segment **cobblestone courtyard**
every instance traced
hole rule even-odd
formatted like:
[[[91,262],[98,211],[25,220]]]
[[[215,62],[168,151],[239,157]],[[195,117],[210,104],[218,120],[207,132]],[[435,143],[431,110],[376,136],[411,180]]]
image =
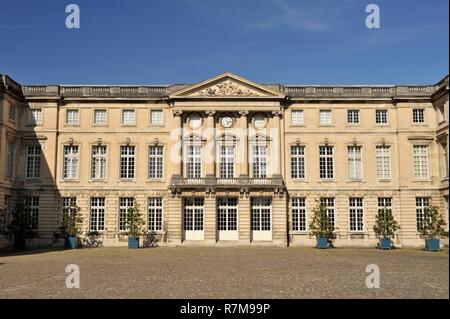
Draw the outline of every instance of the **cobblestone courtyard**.
[[[335,249],[323,251],[310,248],[208,248],[184,247],[131,250],[124,248],[105,248],[68,251],[39,251],[27,254],[12,254],[0,257],[0,298],[449,298],[449,267],[448,250],[438,253],[430,253],[416,249],[403,249],[392,251],[379,251],[375,249]],[[66,289],[65,284],[65,269],[68,264],[79,264],[81,285],[80,289]],[[367,274],[365,270],[368,264],[377,264],[380,268],[381,277],[379,289],[366,289],[365,282]]]

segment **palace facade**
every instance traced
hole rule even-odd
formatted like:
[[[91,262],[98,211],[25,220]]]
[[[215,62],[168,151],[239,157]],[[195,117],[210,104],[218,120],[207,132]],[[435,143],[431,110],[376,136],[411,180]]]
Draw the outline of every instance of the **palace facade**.
[[[314,245],[315,239],[308,234],[313,208],[319,203],[325,205],[336,229],[335,246],[376,246],[377,240],[373,228],[377,211],[383,208],[392,210],[401,227],[394,241],[396,246],[422,246],[423,240],[418,232],[425,206],[436,205],[448,219],[448,116],[448,76],[434,85],[352,86],[317,86],[258,84],[230,73],[226,73],[192,85],[145,86],[97,85],[20,85],[4,74],[0,81],[0,207],[10,212],[17,198],[23,198],[29,207],[33,225],[40,235],[32,241],[37,245],[51,244],[60,225],[62,208],[75,201],[84,216],[84,233],[99,232],[105,245],[126,245],[125,216],[128,208],[137,201],[146,221],[146,229],[156,235],[161,245]],[[9,244],[5,238],[0,238],[0,246]]]

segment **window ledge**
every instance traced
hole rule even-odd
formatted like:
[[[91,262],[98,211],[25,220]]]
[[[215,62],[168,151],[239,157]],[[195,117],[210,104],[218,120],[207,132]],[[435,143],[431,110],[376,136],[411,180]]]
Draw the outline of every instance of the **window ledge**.
[[[366,183],[366,181],[362,179],[357,179],[353,180],[347,180],[346,183]]]
[[[317,182],[320,183],[336,183],[338,182],[334,179],[321,179]]]
[[[292,231],[292,230],[288,233],[291,235],[307,235],[309,234],[308,231]]]
[[[412,182],[422,182],[429,183],[434,181],[430,178],[419,179],[415,178],[417,179],[413,179]]]
[[[378,179],[378,182],[387,183],[388,182],[392,182],[392,179]]]

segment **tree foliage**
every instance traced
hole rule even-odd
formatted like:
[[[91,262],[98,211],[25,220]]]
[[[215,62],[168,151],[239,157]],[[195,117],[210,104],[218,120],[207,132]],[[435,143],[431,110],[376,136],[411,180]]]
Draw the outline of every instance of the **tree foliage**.
[[[424,216],[423,220],[420,224],[420,231],[422,235],[429,239],[436,239],[440,237],[447,237],[448,233],[445,229],[446,223],[443,217],[439,212],[438,207],[434,206],[429,206],[424,209]]]
[[[328,215],[327,209],[324,205],[318,204],[313,210],[313,217],[311,222],[309,226],[310,230],[310,235],[318,237],[324,237],[331,238],[335,229],[333,224],[331,220]]]
[[[7,226],[7,234],[15,239],[27,239],[36,237],[37,233],[33,226],[31,211],[30,207],[25,204],[25,200],[21,197],[16,200],[16,203],[11,213],[11,219]]]
[[[373,228],[376,235],[387,239],[391,239],[400,228],[399,224],[395,220],[393,215],[391,209],[382,208],[384,209],[379,209],[376,218],[375,224]]]
[[[64,208],[63,213],[63,217],[61,229],[63,235],[67,237],[75,237],[82,233],[83,218],[80,212],[80,207],[76,203],[72,202],[68,206]]]
[[[133,207],[128,208],[126,217],[126,221],[125,226],[126,224],[127,233],[129,236],[138,237],[144,233],[144,227],[145,222],[141,213],[140,212],[139,204],[135,202]]]

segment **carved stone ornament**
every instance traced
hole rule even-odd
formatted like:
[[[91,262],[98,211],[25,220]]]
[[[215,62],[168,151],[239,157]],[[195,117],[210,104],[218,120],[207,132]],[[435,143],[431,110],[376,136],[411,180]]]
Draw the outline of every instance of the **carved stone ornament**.
[[[256,92],[244,87],[237,84],[229,80],[225,80],[227,81],[222,82],[210,87],[204,89],[198,92],[197,95],[204,96],[260,96]]]

